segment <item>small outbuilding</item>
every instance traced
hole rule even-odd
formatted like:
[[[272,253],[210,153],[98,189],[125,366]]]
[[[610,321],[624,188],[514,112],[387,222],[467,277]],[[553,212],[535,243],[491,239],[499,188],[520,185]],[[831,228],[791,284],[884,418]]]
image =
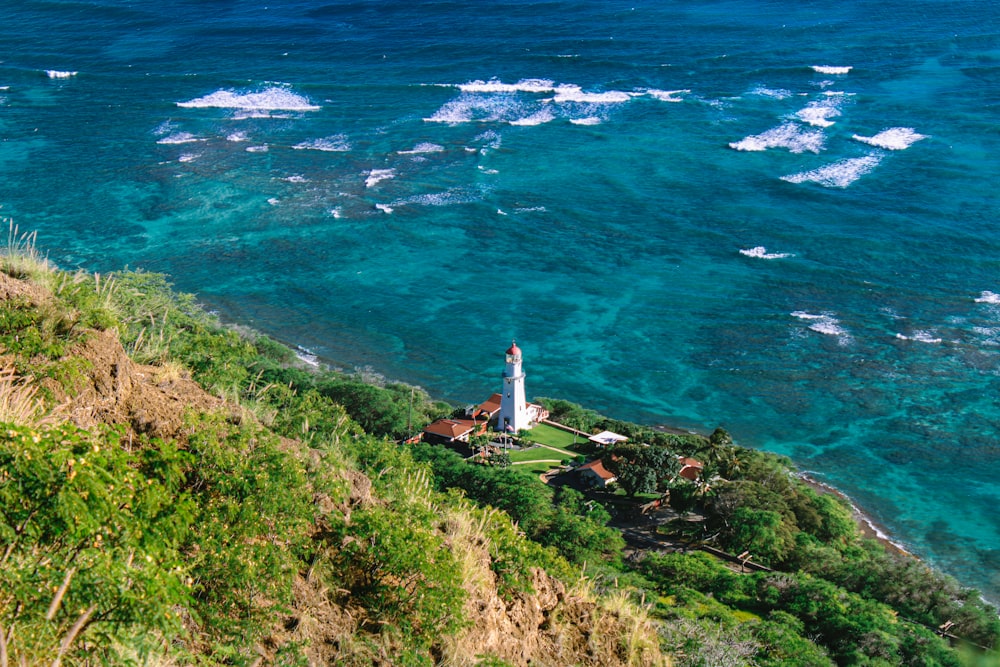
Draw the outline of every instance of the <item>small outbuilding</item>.
[[[601,431],[603,432],[588,437],[590,441],[602,447],[612,447],[619,443],[628,441],[628,437],[609,431]]]
[[[583,480],[588,486],[597,486],[604,488],[616,482],[618,478],[605,468],[601,459],[595,459],[578,467],[576,470]]]

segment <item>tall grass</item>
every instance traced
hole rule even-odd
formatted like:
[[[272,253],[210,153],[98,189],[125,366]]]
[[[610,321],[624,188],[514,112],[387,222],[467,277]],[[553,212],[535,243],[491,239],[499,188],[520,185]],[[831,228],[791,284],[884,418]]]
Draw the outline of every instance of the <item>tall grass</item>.
[[[27,378],[19,378],[12,369],[1,369],[0,374],[0,422],[32,427],[41,426],[55,421],[55,415],[46,409],[44,403],[38,395],[38,388]]]
[[[6,247],[0,251],[0,270],[15,278],[32,278],[37,279],[51,273],[54,267],[50,263],[47,258],[38,251],[36,244],[37,232],[27,232],[21,233],[18,227],[11,218],[7,218],[8,226],[8,237]]]

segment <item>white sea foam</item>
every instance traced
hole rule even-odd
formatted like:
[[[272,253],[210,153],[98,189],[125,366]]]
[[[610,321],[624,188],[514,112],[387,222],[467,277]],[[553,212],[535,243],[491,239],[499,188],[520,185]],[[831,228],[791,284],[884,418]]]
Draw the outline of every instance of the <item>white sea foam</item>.
[[[758,135],[751,135],[737,142],[732,142],[728,145],[735,150],[744,151],[762,151],[772,148],[786,148],[793,153],[813,152],[818,153],[824,148],[825,136],[820,130],[805,130],[798,124],[789,122]]]
[[[479,141],[484,143],[484,147],[489,148],[496,149],[500,147],[502,143],[502,136],[497,132],[493,130],[488,130],[474,137],[474,141]]]
[[[796,311],[790,314],[794,317],[810,322],[808,328],[813,331],[819,333],[838,337],[841,345],[849,343],[851,339],[850,335],[844,327],[842,327],[838,319],[830,313],[814,314],[803,311]]]
[[[311,366],[319,368],[320,364],[318,357],[308,349],[301,346],[296,346],[295,354],[298,359]]]
[[[393,206],[413,205],[432,206],[438,207],[459,204],[464,204],[479,201],[481,197],[468,191],[457,189],[442,192],[421,194],[403,199],[393,202]]]
[[[827,96],[826,99],[810,101],[806,107],[800,110],[796,113],[796,117],[809,124],[818,127],[831,127],[835,122],[828,119],[840,116],[840,96]]]
[[[175,145],[202,142],[206,140],[198,137],[190,133],[186,132],[177,132],[162,138],[157,141],[158,144],[169,145]]]
[[[227,135],[226,139],[231,142],[243,142],[248,141],[248,135],[244,132],[234,132]]]
[[[339,134],[322,138],[307,140],[294,145],[292,149],[303,150],[314,150],[328,152],[341,152],[350,151],[352,147],[348,139],[345,135]]]
[[[851,66],[827,66],[815,65],[810,67],[817,73],[831,75],[842,75],[847,74],[854,68]]]
[[[1000,295],[991,291],[982,291],[979,297],[975,299],[975,303],[984,303],[994,305],[1000,305]]]
[[[338,219],[342,218],[342,211],[341,207],[336,207],[330,210],[330,214],[333,218]]]
[[[646,94],[660,101],[676,103],[685,101],[680,95],[689,94],[691,91],[687,89],[667,91],[663,90],[649,89]]]
[[[471,122],[510,122],[529,117],[538,110],[538,104],[527,102],[519,96],[510,94],[490,95],[480,95],[464,93],[446,103],[431,116],[423,120],[430,122],[438,122],[452,125]]]
[[[582,118],[576,118],[570,119],[570,123],[578,125],[589,126],[601,124],[603,122],[601,118],[593,116],[590,116]]]
[[[774,89],[761,85],[751,90],[749,93],[751,95],[781,100],[793,96],[793,94],[790,90],[784,89]]]
[[[574,103],[587,104],[619,104],[630,100],[637,94],[618,91],[596,92],[585,92],[578,85],[561,85],[555,89],[555,94],[553,101],[558,104]]]
[[[896,338],[902,340],[906,340],[932,344],[937,344],[942,342],[942,339],[933,335],[930,331],[924,330],[920,330],[913,332],[909,336],[899,333],[896,334]]]
[[[184,163],[191,162],[201,156],[199,154],[191,153],[185,153],[178,156],[178,161]]]
[[[272,197],[267,200],[267,201],[271,206],[275,206],[279,204],[280,203],[280,199]]]
[[[462,91],[470,93],[515,93],[519,92],[534,93],[550,93],[555,91],[554,81],[543,79],[523,79],[513,84],[506,84],[496,79],[492,79],[488,81],[477,80],[456,86]]]
[[[749,257],[771,260],[787,258],[793,256],[791,253],[768,253],[766,247],[762,246],[756,246],[756,247],[739,250],[740,254]]]
[[[554,119],[554,115],[552,111],[548,106],[543,108],[530,115],[508,121],[509,124],[515,126],[535,126],[550,122]]]
[[[65,79],[73,77],[77,75],[78,71],[45,70],[46,75],[51,79]]]
[[[402,151],[398,151],[399,154],[411,155],[416,154],[422,154],[443,152],[446,149],[440,145],[428,142],[422,142],[415,145],[413,149]]]
[[[384,180],[392,179],[395,177],[396,173],[394,169],[372,169],[367,176],[365,183],[366,188],[370,188]]]
[[[916,132],[913,128],[901,127],[894,127],[886,129],[879,133],[871,137],[867,137],[855,134],[852,139],[874,146],[890,150],[904,150],[909,147],[914,143],[927,137]]]
[[[380,211],[387,214],[391,214],[394,210],[391,206],[383,204],[375,204],[375,208]]]
[[[269,151],[269,146],[265,144],[261,145],[257,145],[249,146],[244,151],[251,153],[263,153]]]
[[[305,183],[309,182],[308,179],[301,175],[292,175],[290,176],[280,179],[290,183]]]
[[[322,108],[311,103],[309,99],[294,92],[285,87],[272,86],[259,91],[238,91],[227,89],[220,89],[206,96],[183,102],[178,102],[177,106],[184,108],[220,108],[262,113],[276,111],[315,111]]]
[[[796,184],[810,181],[826,187],[832,187],[845,188],[864,175],[872,171],[882,161],[882,156],[878,154],[872,154],[858,158],[849,158],[812,170],[791,175],[781,176],[781,180]]]

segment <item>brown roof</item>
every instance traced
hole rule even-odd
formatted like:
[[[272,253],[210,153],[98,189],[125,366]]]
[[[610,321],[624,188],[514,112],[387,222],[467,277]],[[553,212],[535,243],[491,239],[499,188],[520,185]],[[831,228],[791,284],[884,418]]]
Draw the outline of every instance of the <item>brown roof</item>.
[[[605,481],[616,479],[616,476],[604,467],[601,459],[596,459],[578,467],[577,470],[581,472],[588,470],[592,471]]]
[[[479,406],[480,410],[487,413],[491,416],[495,415],[500,410],[502,397],[500,393],[494,393],[485,401]]]
[[[470,420],[441,419],[432,423],[425,428],[424,432],[448,438],[453,440],[462,437],[472,431],[476,427],[477,422]]]
[[[682,467],[678,474],[682,477],[691,481],[696,481],[704,467],[704,465],[698,460],[688,457],[681,457],[680,462]]]

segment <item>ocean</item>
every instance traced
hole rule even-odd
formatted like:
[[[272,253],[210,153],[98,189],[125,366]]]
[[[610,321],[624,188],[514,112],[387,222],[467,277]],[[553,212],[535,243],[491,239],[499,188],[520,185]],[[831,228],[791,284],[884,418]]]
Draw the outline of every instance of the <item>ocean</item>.
[[[901,545],[996,601],[1000,600],[1000,131],[1000,4],[969,0],[805,1],[474,1],[1,0],[5,40],[0,50],[0,214],[32,231],[57,265],[106,272],[126,267],[163,272],[226,320],[254,327],[329,363],[411,382],[457,404],[480,402],[496,389],[511,338],[524,350],[528,395],[562,397],[619,418],[707,432],[723,424],[740,444],[786,454],[818,480],[843,490]]]

